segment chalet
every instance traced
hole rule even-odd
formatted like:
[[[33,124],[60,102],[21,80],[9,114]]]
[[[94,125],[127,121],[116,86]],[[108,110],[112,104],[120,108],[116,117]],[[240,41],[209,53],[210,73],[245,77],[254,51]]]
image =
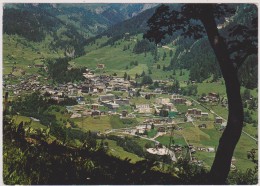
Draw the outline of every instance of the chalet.
[[[143,135],[144,133],[145,135],[145,129],[137,129],[137,134]]]
[[[61,98],[57,96],[51,96],[51,100],[52,99],[56,101],[58,102],[56,103],[62,102],[60,101],[64,101],[64,98]]]
[[[137,91],[134,89],[132,89],[128,91],[128,96],[131,97],[136,96],[137,95]]]
[[[106,87],[104,86],[98,86],[97,88],[97,92],[100,93],[101,93],[106,91]]]
[[[171,99],[180,98],[181,98],[181,95],[177,94],[172,94]]]
[[[201,115],[205,117],[208,117],[210,115],[206,112],[201,112]]]
[[[165,98],[159,97],[160,98],[156,98],[155,102],[157,103],[155,104],[160,104],[161,105],[166,104],[170,102],[170,99],[169,98]]]
[[[98,89],[97,88],[93,88],[93,93],[98,93]]]
[[[212,97],[216,97],[217,98],[218,97],[217,93],[212,92],[207,94],[209,95],[207,96]]]
[[[136,105],[136,109],[137,108],[139,113],[151,113],[151,109],[149,105],[150,104],[142,104],[140,105]]]
[[[45,66],[42,64],[35,64],[34,66],[38,68],[43,68]]]
[[[161,88],[156,88],[154,91],[155,93],[162,94],[162,92],[163,92]]]
[[[128,111],[127,110],[123,110],[122,113],[122,117],[127,117]]]
[[[173,104],[174,103],[167,103],[162,105],[164,106],[161,108],[166,109],[168,109],[170,111],[177,111],[177,110]]]
[[[92,114],[91,110],[86,110],[82,112],[82,115],[85,116],[91,116]]]
[[[99,100],[100,102],[107,101],[114,101],[115,99],[115,95],[111,94],[107,94],[105,95],[101,95],[99,96]]]
[[[73,107],[73,111],[76,112],[82,111],[85,110],[84,106],[82,105],[76,105]]]
[[[202,128],[207,128],[206,124],[201,124],[197,127]]]
[[[215,152],[215,149],[211,147],[210,147],[206,149],[208,150],[206,151],[211,152]]]
[[[119,108],[119,105],[113,102],[105,101],[103,101],[102,104],[107,107],[111,109],[115,109]]]
[[[92,110],[91,115],[92,116],[100,116],[101,115],[101,111],[97,110]]]
[[[136,117],[133,113],[129,113],[127,117],[130,118],[136,118]]]
[[[112,86],[108,86],[107,88],[106,86],[106,92],[109,92],[113,91],[113,87]]]
[[[153,119],[153,123],[156,124],[161,124],[162,122],[162,120],[160,119]]]
[[[175,98],[171,100],[172,103],[177,104],[185,104],[186,103],[186,99],[182,98]]]
[[[174,129],[178,131],[181,130],[183,130],[183,128],[178,126],[174,126]]]
[[[90,69],[86,68],[85,71],[87,73],[91,72],[90,71]]]
[[[83,76],[87,79],[91,79],[95,77],[94,73],[90,72],[86,73],[83,73]]]
[[[100,69],[104,69],[105,68],[105,64],[97,64],[97,68]]]
[[[187,100],[179,95],[177,94],[173,94],[171,97],[171,102],[175,104],[185,104]]]
[[[188,109],[187,111],[187,115],[196,117],[200,117],[202,115],[202,111],[201,110],[196,108],[191,108],[193,109]]]
[[[164,127],[160,127],[156,130],[159,132],[166,132],[166,128]]]
[[[209,101],[214,102],[220,101],[219,100],[219,95],[216,93],[212,92],[207,94],[209,95],[207,96],[209,100]]]
[[[215,123],[218,124],[222,124],[223,122],[223,118],[219,117],[216,117],[215,119]]]
[[[196,153],[196,151],[193,147],[192,149],[191,147],[190,152],[192,154]]]
[[[99,106],[98,104],[92,104],[91,107],[91,109],[96,110],[98,110]]]
[[[91,86],[82,86],[81,91],[83,93],[88,93],[93,92],[93,87]]]
[[[115,103],[119,105],[129,105],[130,104],[129,99],[124,99],[120,98],[122,99],[115,99]]]
[[[73,113],[70,118],[78,118],[82,116],[81,114],[77,113]]]
[[[146,99],[150,100],[151,96],[152,95],[148,94],[146,96],[145,94],[145,99]]]
[[[201,102],[209,102],[209,98],[206,96],[202,97],[198,100]]]
[[[153,123],[152,119],[146,119],[142,122],[145,124],[152,124]]]
[[[73,89],[69,89],[68,92],[69,95],[76,95],[78,93],[78,89],[72,88]]]

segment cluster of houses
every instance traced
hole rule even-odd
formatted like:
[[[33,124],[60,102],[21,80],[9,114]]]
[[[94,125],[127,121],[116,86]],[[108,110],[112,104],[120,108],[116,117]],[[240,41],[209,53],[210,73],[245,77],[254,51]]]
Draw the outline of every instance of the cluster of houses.
[[[187,103],[187,99],[186,99],[181,96],[177,94],[175,94],[171,96],[171,99],[172,103],[177,104],[187,104],[186,101]]]
[[[202,112],[202,110],[201,109],[193,108],[192,109],[188,109],[186,115],[186,117],[190,116],[194,118],[199,118],[203,116],[208,117],[209,114],[206,112]]]
[[[218,102],[220,99],[219,95],[217,93],[211,92],[210,94],[209,92],[207,96],[202,96],[200,99],[201,102]]]
[[[71,114],[71,118],[78,118],[91,116],[118,115],[122,118],[134,118],[137,113],[143,116],[147,116],[142,123],[142,124],[129,131],[139,135],[145,135],[147,131],[151,130],[152,126],[156,126],[158,132],[165,133],[171,129],[178,130],[182,130],[182,127],[180,127],[174,123],[173,118],[178,114],[179,114],[175,106],[181,104],[191,106],[191,101],[180,95],[174,94],[170,96],[163,96],[164,90],[158,88],[153,92],[140,92],[141,97],[148,99],[154,98],[154,103],[139,104],[131,105],[130,101],[131,97],[135,95],[137,91],[134,87],[136,82],[113,76],[102,74],[98,75],[88,69],[82,74],[85,78],[85,81],[79,84],[70,82],[65,84],[51,85],[49,84],[41,85],[39,78],[42,76],[34,75],[29,76],[25,79],[21,80],[19,84],[15,85],[4,85],[7,91],[13,91],[14,94],[19,94],[23,91],[39,91],[43,94],[48,94],[49,97],[57,101],[63,101],[65,97],[75,98],[78,104],[73,106],[68,106],[67,109]],[[173,161],[176,159],[173,152],[179,152],[183,150],[181,146],[174,146],[173,151],[170,150],[164,147],[160,148],[151,148],[146,150],[151,154],[164,155],[171,153]],[[208,117],[208,113],[204,112],[200,109],[190,107],[187,111],[185,115],[188,118],[195,118]],[[215,93],[209,93],[208,95],[200,98],[200,102],[219,102],[220,100],[219,95]],[[195,147],[189,144],[189,150],[192,155],[197,151],[210,152],[215,152],[215,149],[210,147]],[[84,94],[93,95],[97,95],[97,99],[93,99],[94,103],[85,102]],[[224,119],[220,117],[216,117],[214,123],[224,127],[225,123]],[[128,92],[128,97],[119,97],[112,93],[115,91]],[[102,64],[98,64],[96,69],[104,69],[106,65]],[[207,128],[207,124],[200,124],[198,128]],[[131,112],[125,108],[127,107],[131,108]]]
[[[100,74],[102,75],[97,75],[93,72],[88,69],[86,69],[86,72],[82,74],[85,78],[85,81],[82,86],[82,92],[85,93],[107,93],[113,91],[128,91],[131,85],[132,85],[136,82],[123,79],[125,78],[120,78],[108,75]]]
[[[152,125],[152,124],[156,126],[156,125],[163,124],[172,124],[173,122],[174,121],[170,118],[148,118],[144,120],[143,123],[144,124],[148,124]]]
[[[218,93],[217,93],[212,92],[208,93],[208,95],[200,97],[199,101],[201,102],[208,103],[214,103],[221,102],[221,104],[223,107],[227,107],[228,105],[228,100],[225,98],[220,99],[220,97]]]
[[[43,91],[44,89],[41,84],[39,80],[39,78],[42,76],[38,75],[31,75],[27,77],[20,80],[21,81],[17,84],[12,84],[14,85],[8,84],[10,85],[3,84],[6,91],[12,92],[16,95],[17,95],[26,91]]]
[[[85,116],[94,116],[111,115],[116,114],[123,118],[134,118],[135,116],[134,114],[128,113],[128,111],[127,110],[123,110],[119,113],[116,112],[119,107],[122,106],[129,106],[130,102],[128,98],[119,98],[115,96],[116,95],[110,93],[110,94],[99,95],[99,96],[95,103],[90,104],[86,104],[85,100],[83,96],[80,96],[76,97],[78,104],[78,105],[72,106],[76,108],[76,109],[71,110],[67,110],[73,113],[72,118],[80,117]],[[81,106],[80,109],[78,109],[79,104]],[[72,107],[67,107],[70,108]],[[108,109],[103,109],[106,108]]]

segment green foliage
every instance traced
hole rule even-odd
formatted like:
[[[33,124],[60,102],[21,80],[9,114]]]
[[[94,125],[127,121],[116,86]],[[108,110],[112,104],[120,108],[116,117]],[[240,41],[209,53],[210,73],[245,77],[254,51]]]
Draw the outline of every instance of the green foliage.
[[[189,69],[190,71],[190,75],[189,79],[193,81],[201,82],[206,79],[210,77],[213,73],[214,81],[216,81],[220,76],[221,78],[221,74],[219,66],[217,62],[213,51],[206,37],[195,41],[193,39],[180,37],[176,42],[176,46],[178,46],[175,53],[173,59],[172,57],[171,61],[170,69],[176,68],[185,69]]]
[[[68,58],[60,58],[53,62],[51,61],[48,62],[48,72],[52,79],[56,82],[60,83],[64,83],[78,81],[84,80],[84,78],[82,75],[85,70],[84,68],[71,68],[70,70],[68,69],[69,65],[68,61],[71,60]]]
[[[197,87],[199,86],[195,85],[188,85],[187,87],[181,88],[181,93],[184,95],[192,96],[196,96],[198,92]]]
[[[248,109],[245,109],[244,114],[244,122],[251,124],[257,124],[257,121],[253,119],[252,115]]]
[[[176,163],[176,167],[178,167],[178,175],[180,176],[182,184],[189,184],[189,183],[202,185],[207,183],[208,179],[207,172],[204,168],[193,164],[190,164],[188,159],[181,159]]]
[[[143,53],[146,52],[152,52],[156,50],[157,50],[157,48],[155,44],[146,39],[142,39],[141,41],[138,40],[133,49],[133,52],[137,54]]]
[[[141,83],[143,85],[149,85],[153,83],[153,81],[151,77],[147,75],[144,75],[142,80]]]
[[[59,107],[54,105],[72,105],[78,103],[74,100],[76,99],[69,98],[65,98],[62,102],[58,103],[54,100],[50,99],[47,99],[44,97],[38,92],[34,92],[34,93],[26,95],[23,97],[18,97],[20,98],[14,100],[11,104],[12,108],[11,112],[12,114],[16,114],[18,113],[25,116],[32,117],[39,119],[42,124],[47,125],[56,121],[56,116],[51,113],[53,109],[56,111],[62,108]],[[64,113],[64,108],[63,111]]]
[[[55,121],[55,116],[46,112],[45,112],[51,104],[44,100],[43,96],[40,95],[39,92],[34,92],[34,93],[27,95],[24,98],[20,97],[16,100],[12,102],[12,114],[15,114],[20,113],[20,114],[25,116],[32,117],[36,118],[40,120],[42,124],[47,125],[52,121]]]
[[[138,66],[138,61],[134,60],[136,61],[131,61],[130,64],[130,66]]]
[[[17,34],[18,35],[24,37],[30,41],[39,42],[44,41],[48,37],[52,37],[51,41],[48,41],[50,50],[57,51],[57,48],[62,49],[65,53],[68,52],[73,54],[73,56],[79,56],[84,54],[85,39],[82,33],[80,34],[74,24],[66,23],[54,14],[58,12],[49,4],[34,6],[30,4],[19,4],[16,8],[12,8],[6,7],[4,10],[3,23],[4,33],[11,35]]]
[[[32,142],[27,142],[12,122],[5,116],[3,122],[3,133],[4,137],[3,152],[3,179],[5,184],[94,184],[173,184],[206,184],[207,174],[203,168],[191,164],[184,160],[180,160],[175,164],[169,167],[169,171],[178,177],[171,176],[173,175],[156,171],[150,169],[156,165],[150,161],[145,160],[134,164],[129,163],[129,159],[121,160],[107,155],[104,149],[101,141],[99,145],[96,142],[96,137],[90,131],[84,136],[85,142],[82,148],[78,148],[62,145],[55,141],[48,143],[42,139],[35,140],[34,138],[30,138]],[[107,136],[116,141],[126,149],[135,153],[143,155],[143,149],[131,138],[122,138],[114,136]],[[255,184],[257,172],[250,171],[246,173],[247,176],[233,178],[231,183]],[[158,160],[162,161],[162,159],[146,153],[144,156],[150,159]],[[168,157],[162,157],[164,162]],[[256,159],[251,156],[247,156],[254,160]],[[151,144],[147,144],[146,147],[150,147]]]
[[[174,56],[173,55],[173,50],[170,50],[170,57]]]
[[[228,179],[228,184],[233,185],[254,185],[258,183],[258,175],[256,171],[252,169],[249,169],[245,172],[237,171],[233,173],[232,172]]]
[[[180,85],[179,81],[177,79],[173,84],[173,85],[169,87],[169,92],[178,93],[179,93]]]
[[[151,8],[135,16],[131,19],[126,20],[121,22],[117,24],[112,26],[104,32],[103,31],[102,35],[106,35],[111,37],[114,38],[118,37],[119,39],[124,38],[125,34],[125,33],[129,33],[129,36],[127,37],[134,35],[138,33],[143,33],[146,29],[146,21],[151,17],[153,13],[155,8]]]
[[[246,172],[242,172],[238,170],[235,170],[237,171],[231,173],[228,178],[228,184],[237,185],[254,185],[258,183],[258,162],[256,154],[257,153],[257,149],[250,149],[252,150],[248,151],[247,158],[251,160],[255,165],[256,166],[252,169],[247,169]]]
[[[153,129],[152,129],[149,131],[147,136],[150,138],[152,138],[157,134],[157,130],[155,128],[154,130],[154,126]]]
[[[242,98],[245,100],[249,100],[251,98],[251,94],[249,89],[245,89],[242,95]]]
[[[167,56],[165,51],[164,51],[162,60],[164,61]]]
[[[89,150],[93,150],[97,148],[97,143],[95,134],[92,134],[91,131],[88,131],[85,135],[84,139],[83,148],[85,148]]]
[[[26,38],[31,41],[33,41],[37,42],[42,41],[45,37],[45,32],[47,29],[49,33],[51,31],[54,29],[58,26],[60,25],[60,24],[59,20],[54,18],[54,17],[48,15],[44,12],[40,11],[35,7],[31,9],[32,10],[26,9],[24,10],[11,8],[9,9],[4,9],[3,14],[3,32],[7,34],[12,35],[17,34]]]
[[[124,80],[128,79],[127,78],[127,73],[125,71],[124,76]]]
[[[134,118],[135,119],[129,118],[126,118],[122,119],[123,124],[131,125],[136,124],[138,124],[138,121]]]
[[[108,139],[114,140],[116,141],[118,146],[122,147],[125,151],[130,152],[136,154],[141,157],[144,157],[144,153],[145,154],[142,147],[136,142],[131,138],[127,137],[123,138],[115,136],[108,136]]]
[[[252,98],[249,102],[249,107],[247,107],[251,110],[256,110],[257,108],[257,98]]]

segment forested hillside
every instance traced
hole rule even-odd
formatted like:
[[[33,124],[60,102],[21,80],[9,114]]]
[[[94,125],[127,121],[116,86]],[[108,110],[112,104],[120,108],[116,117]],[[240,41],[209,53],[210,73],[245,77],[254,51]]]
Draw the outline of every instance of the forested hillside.
[[[190,80],[201,82],[206,79],[213,75],[213,81],[217,80],[221,76],[219,68],[216,62],[215,56],[209,44],[208,40],[206,36],[198,40],[194,40],[187,38],[177,36],[175,40],[173,40],[172,45],[176,46],[176,50],[175,55],[171,61],[170,69],[177,68],[184,68],[190,70]],[[235,14],[219,22],[218,28],[220,29],[220,33],[226,38],[231,36],[227,34],[234,25],[238,24],[248,26],[252,23],[250,21],[257,12],[256,6],[244,5],[236,5],[236,10]],[[252,68],[252,64],[257,66],[255,58],[253,56],[249,56],[246,63],[247,65],[243,65],[240,71],[240,76],[243,81],[241,81],[243,85],[249,88],[257,88],[257,79],[253,78],[249,84],[248,80],[248,76],[253,77],[257,77],[257,73],[256,68]]]
[[[174,48],[174,55],[172,55],[169,61],[165,64],[165,70],[169,71],[185,69],[190,71],[189,79],[193,81],[201,82],[209,78],[216,82],[221,76],[219,67],[216,63],[216,59],[214,54],[210,46],[206,35],[203,38],[195,40],[187,37],[183,37],[177,32],[170,36],[166,36],[162,41],[163,45],[166,45],[170,48]],[[122,39],[139,34],[143,34],[147,29],[147,21],[155,11],[156,7],[155,8],[149,9],[130,19],[119,23],[112,26],[107,30],[93,38],[87,41],[88,44],[93,42],[94,40],[102,37],[103,36],[107,36],[108,40],[100,45],[100,48],[109,45],[113,45]],[[236,10],[235,14],[230,17],[223,20],[218,20],[220,31],[224,37],[229,37],[228,35],[229,29],[231,29],[233,25],[238,24],[245,25],[245,26],[249,24],[248,20],[257,12],[254,6],[244,5],[234,5]],[[245,82],[249,73],[252,76],[257,77],[257,72],[252,69],[249,63],[249,68],[242,67],[241,73],[241,77],[244,77],[242,84],[246,86],[249,85],[248,89],[249,88],[256,88],[257,81],[253,80],[254,82],[250,84]],[[146,48],[147,44],[144,42],[134,47],[133,52],[136,53],[146,53],[145,49],[136,52],[136,47],[141,47]],[[172,5],[171,9],[177,9],[180,7],[177,5]],[[252,56],[247,60],[252,61]],[[250,13],[245,15],[245,12],[250,12]],[[254,64],[257,62],[249,62]]]
[[[141,35],[147,30],[147,21],[154,12],[156,8],[156,4],[102,4],[102,6],[91,4],[86,5],[82,4],[71,6],[64,4],[40,4],[36,5],[28,4],[18,4],[16,5],[6,5],[4,10],[3,21],[4,19],[3,30],[4,34],[11,35],[17,35],[25,39],[24,43],[25,47],[32,48],[32,51],[41,51],[46,50],[45,54],[38,52],[36,59],[39,58],[47,65],[48,58],[52,56],[56,58],[57,54],[61,57],[66,56],[72,58],[89,55],[85,53],[93,52],[96,49],[95,53],[102,52],[105,47],[115,45],[115,43],[122,43],[123,47],[123,52],[129,50],[138,55],[143,54],[147,55],[147,52],[152,51],[153,59],[148,66],[154,65],[166,72],[170,75],[175,73],[175,71],[184,69],[189,72],[189,80],[200,82],[209,79],[216,82],[221,76],[221,74],[214,55],[206,36],[200,39],[196,40],[182,36],[177,32],[170,36],[166,36],[162,42],[165,46],[169,48],[169,55],[167,56],[167,50],[155,51],[153,46],[144,40],[138,39],[137,44],[133,44],[134,39],[138,34]],[[219,21],[219,28],[224,37],[228,36],[229,29],[235,24],[248,25],[248,20],[256,13],[256,9],[252,6],[246,5],[237,5],[235,14],[225,20]],[[249,88],[256,88],[257,82],[257,72],[253,66],[258,65],[255,56],[249,56],[246,63],[240,68],[241,77],[241,81],[243,85]],[[14,63],[18,61],[13,54],[4,52],[4,56]],[[178,9],[180,5],[172,5],[171,9]],[[9,49],[13,47],[12,42],[8,41]],[[30,59],[25,59],[30,64],[35,63]],[[155,63],[160,60],[164,62],[155,65],[151,62]],[[97,44],[96,48],[91,47],[93,44]],[[95,42],[101,38],[100,44]],[[16,36],[12,39],[16,42]],[[149,67],[147,71],[154,69]],[[106,41],[102,38],[107,37]],[[16,43],[15,48],[19,47]],[[32,43],[41,43],[36,45]],[[126,63],[125,66],[130,66]]]

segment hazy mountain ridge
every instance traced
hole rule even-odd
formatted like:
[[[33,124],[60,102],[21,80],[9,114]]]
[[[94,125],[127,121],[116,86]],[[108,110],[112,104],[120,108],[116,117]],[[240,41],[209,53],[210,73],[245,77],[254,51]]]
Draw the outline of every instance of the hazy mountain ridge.
[[[84,47],[96,38],[91,37],[97,35],[96,39],[106,35],[109,39],[99,47],[103,47],[112,44],[120,39],[124,38],[125,34],[133,35],[146,33],[147,27],[147,21],[153,14],[158,4],[6,4],[4,8],[4,33],[9,34],[18,34],[30,40],[40,42],[48,35],[52,38],[52,41],[47,43],[51,50],[62,49],[65,53],[73,54],[72,57],[84,55]],[[207,68],[209,66],[214,65],[216,60],[212,50],[205,50],[210,47],[208,42],[204,42],[206,35],[195,44],[195,40],[180,37],[180,33],[174,33],[173,36],[166,37],[163,41],[163,45],[172,45],[176,50],[175,54],[172,59],[168,71],[177,68],[191,70],[196,68],[191,68],[192,65],[198,65],[206,68],[201,70],[206,72],[204,78],[197,79],[193,77],[192,80],[202,81],[213,73],[217,77],[219,74],[219,68]],[[221,32],[224,36],[228,33],[228,29],[235,24],[248,24],[248,20],[258,11],[254,6],[240,4],[236,5],[236,13],[232,16],[219,22],[222,26]],[[171,9],[179,9],[181,4],[172,4]],[[18,16],[11,15],[18,12]],[[190,62],[190,59],[197,59],[194,61]],[[190,74],[198,74],[198,72],[193,72]],[[217,69],[217,73],[214,72]]]
[[[64,50],[67,53],[73,53],[75,57],[81,55],[85,52],[83,48],[86,39],[104,31],[110,26],[129,18],[134,15],[136,15],[151,5],[144,7],[144,4],[39,4],[5,4],[3,16],[3,33],[10,35],[16,34],[25,38],[30,41],[37,42],[45,42],[51,50],[57,50],[57,48]],[[45,41],[47,37],[49,41]]]

